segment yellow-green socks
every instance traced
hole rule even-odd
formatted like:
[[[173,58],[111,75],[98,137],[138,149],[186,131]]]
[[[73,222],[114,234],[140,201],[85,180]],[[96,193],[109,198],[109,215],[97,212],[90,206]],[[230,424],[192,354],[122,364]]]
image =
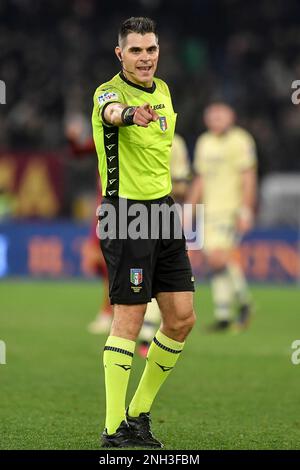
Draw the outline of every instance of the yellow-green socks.
[[[130,404],[128,414],[132,417],[136,417],[143,412],[149,412],[152,404],[160,388],[174,367],[183,348],[184,344],[168,337],[158,330],[149,348],[146,365],[142,376],[135,394]]]
[[[133,355],[135,347],[135,342],[124,338],[113,336],[109,336],[104,349],[103,360],[105,375],[106,401],[106,420],[105,425],[108,434],[114,434],[122,421],[125,420],[125,402],[128,383],[130,374]]]

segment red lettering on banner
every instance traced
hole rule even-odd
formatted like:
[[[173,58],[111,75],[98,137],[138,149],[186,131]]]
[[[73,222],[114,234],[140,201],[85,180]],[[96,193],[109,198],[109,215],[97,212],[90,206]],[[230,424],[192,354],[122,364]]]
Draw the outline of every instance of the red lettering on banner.
[[[105,276],[107,270],[102,252],[99,245],[99,240],[96,238],[94,239],[89,236],[85,238],[76,238],[73,243],[73,249],[80,254],[80,268],[82,273],[86,276],[91,276],[100,275]]]
[[[252,249],[253,253],[252,258],[251,275],[257,278],[262,280],[267,278],[270,268],[272,252],[272,245],[268,242],[260,242],[253,244]]]
[[[300,273],[300,256],[296,247],[284,242],[263,241],[244,242],[240,247],[237,254],[235,254],[235,259],[239,259],[240,263],[244,270],[247,276],[260,280],[276,279],[280,280],[287,276],[295,278],[299,277]]]
[[[56,237],[33,237],[30,242],[28,248],[28,264],[30,273],[34,275],[46,275],[57,276],[63,274],[63,245],[61,240]]]
[[[290,276],[295,277],[299,276],[300,272],[300,263],[299,254],[297,249],[284,243],[281,242],[274,244],[273,251],[274,258],[278,261],[284,271]]]

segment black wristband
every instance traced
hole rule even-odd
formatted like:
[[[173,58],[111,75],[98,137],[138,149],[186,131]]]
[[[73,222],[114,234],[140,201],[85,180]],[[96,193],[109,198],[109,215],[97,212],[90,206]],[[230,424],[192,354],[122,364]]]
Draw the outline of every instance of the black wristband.
[[[124,125],[129,126],[134,124],[133,120],[137,107],[133,106],[129,106],[124,108],[121,114],[121,119]]]

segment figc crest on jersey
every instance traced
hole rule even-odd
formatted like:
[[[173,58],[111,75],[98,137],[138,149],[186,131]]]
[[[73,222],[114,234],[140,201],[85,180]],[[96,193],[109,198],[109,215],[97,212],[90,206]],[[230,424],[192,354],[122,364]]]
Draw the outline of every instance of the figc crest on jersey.
[[[159,116],[160,127],[163,132],[165,132],[167,129],[167,120],[165,116],[161,116],[160,118]]]

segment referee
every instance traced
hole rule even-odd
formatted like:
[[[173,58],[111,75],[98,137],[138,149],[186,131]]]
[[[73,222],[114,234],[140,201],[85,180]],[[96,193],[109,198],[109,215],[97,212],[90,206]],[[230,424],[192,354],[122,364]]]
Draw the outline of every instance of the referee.
[[[162,227],[165,217],[160,217],[159,222],[151,220],[150,224],[158,224],[159,237],[149,236],[132,239],[127,232],[127,237],[119,236],[118,228],[114,237],[114,227],[109,227],[108,236],[101,238],[101,246],[109,272],[110,298],[114,312],[111,330],[104,349],[103,359],[105,375],[106,397],[106,420],[102,440],[102,447],[163,447],[153,435],[150,426],[150,409],[159,389],[174,367],[183,349],[185,341],[195,322],[193,307],[193,279],[190,263],[186,252],[184,235],[175,238],[175,227],[170,227],[170,237],[164,237]],[[133,17],[126,20],[121,26],[115,51],[123,69],[110,80],[98,87],[94,96],[94,106],[92,119],[94,139],[98,156],[103,198],[99,216],[100,230],[106,218],[105,208],[113,208],[119,221],[121,203],[126,202],[129,214],[133,205],[140,203],[149,215],[154,206],[171,208],[174,202],[171,197],[170,154],[176,119],[168,86],[154,75],[158,64],[159,48],[155,24],[150,18]],[[157,300],[162,316],[161,325],[150,346],[145,368],[134,396],[126,411],[125,400],[136,340],[142,325],[147,304],[154,296]]]

